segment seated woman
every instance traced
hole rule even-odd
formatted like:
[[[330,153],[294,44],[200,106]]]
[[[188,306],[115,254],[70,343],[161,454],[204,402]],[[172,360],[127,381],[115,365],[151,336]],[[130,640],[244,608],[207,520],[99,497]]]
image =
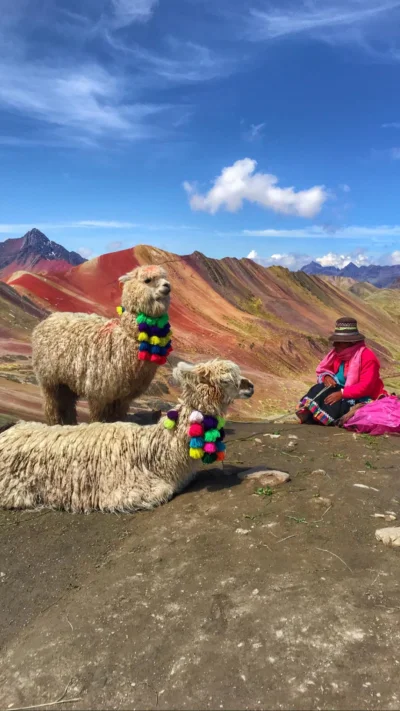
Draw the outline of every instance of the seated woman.
[[[374,352],[365,346],[365,337],[359,333],[356,320],[348,317],[337,319],[335,331],[328,339],[333,342],[333,348],[318,366],[316,370],[318,381],[301,400],[296,413],[301,423],[316,423],[324,425],[332,425],[349,412],[351,406],[355,403],[373,401],[386,394],[383,383],[380,377],[380,363]]]

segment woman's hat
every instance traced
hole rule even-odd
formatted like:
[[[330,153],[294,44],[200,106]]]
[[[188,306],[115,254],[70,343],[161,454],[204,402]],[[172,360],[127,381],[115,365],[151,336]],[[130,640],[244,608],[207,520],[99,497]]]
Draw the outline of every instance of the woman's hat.
[[[329,336],[329,340],[332,342],[356,343],[365,340],[365,336],[359,332],[357,322],[354,318],[345,317],[337,319],[334,333]]]

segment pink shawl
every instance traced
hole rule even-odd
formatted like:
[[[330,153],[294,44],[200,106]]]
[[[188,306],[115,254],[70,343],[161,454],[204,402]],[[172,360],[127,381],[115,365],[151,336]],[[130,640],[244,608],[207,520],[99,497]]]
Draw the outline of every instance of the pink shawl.
[[[322,382],[324,377],[328,375],[334,376],[337,372],[342,362],[345,362],[346,383],[346,387],[354,385],[360,381],[361,363],[362,355],[366,347],[364,342],[358,342],[339,353],[333,348],[321,362],[316,369],[316,373],[318,377],[318,382]]]

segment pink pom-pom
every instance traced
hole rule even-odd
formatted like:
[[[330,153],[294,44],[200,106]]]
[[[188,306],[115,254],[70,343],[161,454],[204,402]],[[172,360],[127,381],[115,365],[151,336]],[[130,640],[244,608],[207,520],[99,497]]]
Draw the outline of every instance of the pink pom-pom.
[[[204,418],[203,417],[202,413],[198,411],[193,411],[190,416],[189,418],[189,422],[194,423],[202,423]]]
[[[190,426],[189,429],[188,433],[191,438],[197,437],[201,437],[204,433],[204,429],[202,425],[195,423]]]
[[[215,443],[213,443],[209,442],[211,443],[206,443],[204,446],[204,451],[209,454],[212,454],[217,452],[217,448]]]

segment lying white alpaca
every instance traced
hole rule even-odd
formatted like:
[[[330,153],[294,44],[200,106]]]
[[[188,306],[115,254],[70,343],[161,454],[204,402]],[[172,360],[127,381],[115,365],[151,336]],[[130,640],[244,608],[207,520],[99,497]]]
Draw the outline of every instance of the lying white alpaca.
[[[175,379],[182,389],[182,398],[175,414],[176,422],[165,418],[153,426],[141,426],[123,422],[82,424],[77,426],[48,426],[38,423],[19,423],[0,434],[0,508],[30,508],[43,506],[77,512],[87,512],[94,509],[129,512],[140,509],[150,509],[167,501],[193,477],[193,456],[200,456],[192,448],[202,443],[189,438],[188,431],[191,422],[198,424],[202,416],[223,417],[230,403],[237,398],[247,398],[253,396],[254,386],[250,381],[241,377],[239,367],[230,361],[216,360],[192,366],[181,363],[174,370]]]

